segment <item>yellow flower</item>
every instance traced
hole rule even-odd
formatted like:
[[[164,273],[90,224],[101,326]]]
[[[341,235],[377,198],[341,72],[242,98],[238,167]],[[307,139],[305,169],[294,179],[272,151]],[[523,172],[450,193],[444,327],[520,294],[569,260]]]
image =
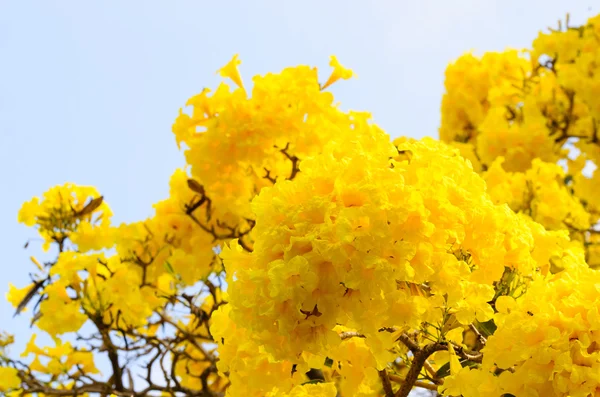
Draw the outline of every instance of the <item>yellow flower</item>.
[[[82,369],[85,373],[92,374],[99,373],[99,370],[95,367],[93,352],[85,351],[74,351],[68,355],[65,365],[70,368],[74,366],[77,366]]]
[[[241,64],[241,60],[238,59],[238,54],[235,54],[231,60],[217,72],[223,77],[230,78],[239,88],[244,89],[243,83],[239,72],[238,65]]]
[[[332,55],[330,58],[330,66],[334,68],[332,73],[326,82],[321,88],[323,90],[340,79],[349,79],[355,76],[354,72],[351,70],[346,68],[340,64],[336,57]]]
[[[43,355],[44,353],[35,343],[36,337],[37,339],[37,334],[33,333],[31,337],[28,343],[27,342],[26,348],[21,355],[21,357],[26,357],[30,354],[39,355]]]
[[[62,283],[57,282],[45,287],[45,293],[49,297],[40,304],[40,311],[42,315],[38,322],[38,327],[53,336],[79,330],[88,318],[85,314],[81,313],[80,302],[71,299]]]
[[[21,381],[18,375],[18,371],[16,369],[8,367],[0,367],[0,392],[7,392],[11,390],[19,388]]]
[[[15,287],[12,283],[9,283],[9,290],[7,294],[6,293],[6,298],[15,308],[22,302],[25,297],[31,290],[34,285],[34,282],[20,289]]]
[[[39,198],[35,197],[32,200],[24,203],[21,208],[18,215],[18,221],[28,226],[34,226],[36,222],[36,218],[39,214]]]

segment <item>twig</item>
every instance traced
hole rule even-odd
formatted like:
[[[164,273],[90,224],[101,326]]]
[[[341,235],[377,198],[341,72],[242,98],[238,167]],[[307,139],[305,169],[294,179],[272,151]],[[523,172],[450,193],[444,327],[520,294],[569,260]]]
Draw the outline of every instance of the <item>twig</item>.
[[[436,391],[438,387],[436,384],[429,383],[421,381],[415,381],[414,386],[430,390]],[[405,379],[399,376],[391,374],[388,375],[389,379],[390,380],[401,384],[405,382]],[[440,381],[440,385],[444,383]]]
[[[476,334],[482,344],[485,345],[487,342],[487,340],[479,331],[473,324],[469,324],[469,328]]]
[[[421,348],[418,343],[412,340],[407,334],[403,333],[398,339],[408,347],[413,354],[412,364],[411,365],[408,373],[401,387],[395,395],[395,397],[407,397],[414,386],[427,359],[430,355],[437,351],[447,350],[447,346],[441,343],[431,343]]]
[[[379,376],[382,381],[383,387],[385,393],[385,397],[394,397],[394,395],[391,383],[386,370],[384,369],[380,371],[379,372]]]
[[[343,332],[340,334],[340,338],[343,340],[344,340],[355,337],[362,338],[366,338],[366,336],[360,333],[356,332],[352,332],[348,331],[350,332]]]

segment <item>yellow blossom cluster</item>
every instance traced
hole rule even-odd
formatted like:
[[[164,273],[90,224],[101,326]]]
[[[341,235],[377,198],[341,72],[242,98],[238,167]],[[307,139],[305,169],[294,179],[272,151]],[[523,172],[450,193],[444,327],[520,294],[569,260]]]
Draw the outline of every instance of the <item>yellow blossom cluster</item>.
[[[218,368],[221,373],[229,373],[231,385],[228,389],[228,396],[241,396],[258,397],[271,393],[274,397],[279,392],[288,392],[294,387],[306,381],[304,374],[309,369],[306,364],[294,367],[290,361],[276,360],[251,338],[249,331],[239,326],[228,318],[232,307],[228,304],[221,307],[213,316],[211,326],[211,331],[218,346],[219,356]]]
[[[285,69],[282,73],[255,77],[251,95],[247,95],[237,68],[237,56],[218,72],[239,86],[232,92],[224,82],[210,97],[207,89],[187,102],[194,108],[190,116],[181,113],[173,127],[177,143],[186,145],[187,167],[175,171],[170,182],[170,197],[154,205],[155,215],[143,221],[115,226],[110,223],[111,212],[103,198],[95,189],[68,184],[50,189],[41,199],[36,198],[24,204],[19,214],[19,221],[37,228],[44,240],[45,248],[55,243],[59,253],[56,260],[42,264],[32,257],[39,271],[32,278],[32,283],[20,289],[11,285],[7,298],[21,312],[25,311],[30,302],[36,302],[32,323],[55,338],[80,332],[85,323],[91,326],[107,351],[114,371],[118,371],[118,358],[110,357],[129,344],[155,343],[160,328],[172,328],[174,342],[164,350],[155,346],[162,356],[169,353],[178,387],[184,390],[198,390],[208,387],[216,392],[229,385],[215,369],[217,353],[205,345],[213,340],[208,327],[212,314],[222,304],[219,290],[212,285],[208,278],[224,270],[217,253],[222,242],[236,237],[244,249],[251,249],[254,222],[249,205],[257,192],[281,179],[293,179],[299,171],[301,158],[318,153],[332,137],[352,136],[351,128],[366,116],[356,113],[343,113],[333,102],[332,94],[323,90],[338,80],[353,77],[352,71],[343,67],[335,57],[330,58],[333,72],[324,85],[319,84],[316,69],[303,66]],[[57,368],[65,369],[68,345],[43,353],[31,341],[27,351],[34,354],[29,370],[54,376]],[[331,388],[314,385],[303,386],[297,382],[285,390],[293,395],[316,392],[331,394]],[[196,288],[204,283],[212,286],[211,295],[188,296],[185,288]],[[74,384],[50,383],[46,387],[75,388]],[[115,333],[119,333],[125,346],[119,347]],[[307,368],[296,376],[304,382]],[[190,311],[188,315],[179,315],[180,310]]]
[[[45,192],[42,199],[35,197],[31,200],[23,204],[17,219],[28,226],[35,226],[44,241],[44,248],[48,249],[51,243],[63,244],[68,235],[85,224],[90,229],[97,226],[105,226],[109,224],[112,212],[95,188],[67,183],[61,186],[55,186]]]
[[[324,144],[333,138],[350,132],[348,127],[352,122],[349,115],[339,110],[333,101],[333,95],[323,89],[338,80],[352,77],[352,72],[344,68],[333,56],[330,62],[335,71],[323,86],[319,85],[317,69],[304,66],[286,68],[280,73],[253,77],[252,92],[247,92],[243,85],[237,66],[240,62],[236,56],[220,71],[221,75],[229,78],[238,86],[232,90],[226,83],[221,83],[213,94],[208,88],[188,100],[187,105],[192,108],[191,115],[181,111],[173,127],[177,142],[186,146],[185,156],[193,179],[198,182],[198,186],[210,201],[211,206],[207,214],[200,219],[206,229],[213,230],[214,234],[237,238],[250,245],[247,236],[237,234],[252,227],[253,217],[250,207],[251,200],[263,187],[271,185],[278,179],[292,179],[298,171],[298,162],[305,157],[318,153]]]
[[[508,172],[503,168],[504,158],[500,157],[495,160],[487,171],[483,175],[490,196],[498,204],[507,203],[513,211],[525,213],[549,230],[560,230],[569,227],[575,230],[584,231],[591,227],[591,217],[579,199],[564,185],[565,172],[559,165],[534,159],[529,169],[524,172]]]
[[[463,56],[447,68],[445,82],[446,92],[442,101],[442,121],[439,131],[441,140],[459,148],[463,156],[471,161],[475,169],[482,173],[492,197],[498,203],[508,203],[513,210],[525,213],[548,228],[569,230],[572,239],[579,241],[586,250],[586,258],[591,267],[600,265],[596,235],[597,225],[600,220],[600,196],[597,191],[600,184],[600,138],[598,131],[600,124],[600,40],[600,16],[595,16],[579,27],[570,26],[568,17],[564,27],[559,23],[559,29],[540,33],[529,50],[487,53],[480,57],[469,54]]]
[[[510,297],[501,297],[496,302],[497,315],[493,318],[499,329],[488,339],[486,347],[482,351],[484,359],[481,368],[460,368],[445,381],[444,387],[447,395],[461,395],[465,397],[514,395],[515,396],[597,396],[600,392],[600,380],[598,373],[600,366],[600,318],[597,305],[599,291],[600,273],[585,266],[573,266],[569,270],[534,281],[524,296],[516,300]]]
[[[78,372],[82,374],[95,374],[99,372],[95,365],[93,352],[88,350],[76,350],[70,342],[63,342],[58,338],[54,338],[55,346],[40,348],[35,343],[37,335],[33,334],[24,351],[20,356],[25,357],[30,355],[34,356],[33,360],[29,366],[29,370],[52,375],[56,377],[67,374],[72,371]]]
[[[40,273],[32,284],[20,289],[11,286],[8,298],[16,308],[23,302],[40,295],[39,312],[36,318],[38,327],[53,336],[79,330],[87,320],[91,318],[106,325],[112,323],[138,327],[144,326],[153,310],[164,305],[163,296],[169,293],[171,277],[161,263],[161,271],[152,273],[144,260],[150,260],[152,244],[145,244],[146,230],[140,238],[142,247],[135,252],[135,237],[128,233],[135,226],[125,225],[115,228],[110,225],[110,209],[95,189],[68,184],[48,190],[43,200],[35,199],[24,205],[19,214],[19,219],[26,224],[34,223],[47,244],[54,243],[58,244],[59,254],[56,260],[44,267],[33,257]],[[85,252],[91,249],[111,248],[118,243],[117,255],[107,256],[103,253]],[[138,262],[130,263],[132,254]]]
[[[97,189],[70,184],[54,187],[23,205],[17,219],[37,229],[46,250],[52,245],[59,251],[55,259],[43,263],[31,257],[37,269],[25,288],[10,287],[7,297],[19,313],[32,309],[32,326],[50,335],[55,345],[39,347],[33,335],[19,361],[5,351],[14,339],[0,335],[0,393],[13,397],[20,395],[191,395],[269,397],[407,397],[413,387],[423,387],[450,396],[600,396],[600,317],[598,310],[600,251],[599,138],[600,108],[600,15],[583,25],[539,34],[531,50],[463,56],[447,68],[440,140],[400,138],[393,141],[363,112],[341,111],[328,87],[355,74],[331,57],[332,74],[320,84],[316,67],[298,66],[252,78],[252,85],[243,84],[237,55],[217,72],[236,86],[221,83],[214,92],[207,89],[189,99],[172,126],[177,145],[184,148],[186,164],[171,176],[169,197],[155,204],[151,218],[121,225],[111,224],[111,211]],[[95,361],[108,358],[108,374],[100,374]]]
[[[377,397],[381,388],[380,379],[377,371],[375,357],[362,338],[348,338],[342,341],[337,348],[328,353],[337,360],[327,358],[327,363],[322,356],[305,353],[293,363],[288,360],[278,360],[252,338],[248,330],[236,324],[230,317],[231,305],[224,305],[213,315],[211,329],[217,343],[220,358],[217,367],[221,373],[228,373],[231,384],[227,391],[228,396],[269,396],[294,395],[304,389],[316,393],[315,386],[308,384],[309,380],[305,374],[311,368],[322,368],[324,375],[324,390],[336,396],[337,390],[344,396]],[[344,332],[343,327],[336,327],[335,331]]]
[[[396,141],[397,150],[384,132],[361,123],[363,128],[356,127],[354,140],[330,142],[321,155],[305,159],[297,178],[262,190],[252,204],[256,217],[254,251],[248,254],[233,242],[222,253],[229,284],[229,316],[236,326],[245,328],[245,336],[276,360],[301,364],[311,355],[322,368],[327,358],[343,362],[348,348],[341,348],[342,339],[335,329],[340,325],[360,334],[369,351],[363,360],[352,360],[353,369],[365,374],[383,370],[394,358],[398,336],[381,330],[413,332],[424,323],[443,325],[446,314],[453,314],[460,324],[489,321],[495,312],[489,303],[496,297],[495,285],[501,284],[506,270],[519,274],[522,279],[534,279],[549,268],[555,239],[546,248],[525,219],[516,215],[505,205],[496,206],[486,193],[484,181],[455,150],[427,138],[420,142]],[[228,355],[221,357],[224,366],[236,359]]]

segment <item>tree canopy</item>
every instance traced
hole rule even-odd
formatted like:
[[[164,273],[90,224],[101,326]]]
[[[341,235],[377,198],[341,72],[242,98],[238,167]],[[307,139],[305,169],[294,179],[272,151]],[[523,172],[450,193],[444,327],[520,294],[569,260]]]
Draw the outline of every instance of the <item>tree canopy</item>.
[[[172,126],[176,142],[185,155],[185,165],[170,177],[170,196],[154,205],[154,216],[137,222],[114,225],[108,201],[93,187],[69,184],[53,187],[22,205],[17,219],[39,233],[49,258],[30,258],[36,267],[29,286],[11,286],[7,297],[19,315],[29,315],[36,332],[50,335],[53,345],[38,345],[35,332],[23,352],[10,351],[14,337],[0,333],[0,392],[7,396],[321,396],[406,397],[416,387],[449,396],[600,396],[600,184],[600,14],[581,26],[570,26],[568,18],[556,28],[539,34],[529,49],[464,55],[447,67],[438,139],[390,138],[365,112],[341,111],[328,87],[354,75],[332,55],[332,72],[326,79],[310,66],[297,66],[253,78],[251,86],[243,83],[237,55],[218,72],[228,80],[189,99]]]

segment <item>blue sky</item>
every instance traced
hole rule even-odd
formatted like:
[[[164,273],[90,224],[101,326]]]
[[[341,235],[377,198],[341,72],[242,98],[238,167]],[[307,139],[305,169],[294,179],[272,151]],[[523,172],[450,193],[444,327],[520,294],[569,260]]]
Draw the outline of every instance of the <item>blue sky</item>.
[[[326,79],[329,55],[335,54],[344,65],[353,68],[359,78],[336,84],[332,89],[344,109],[371,110],[377,123],[393,136],[437,136],[445,66],[467,50],[483,51],[526,47],[538,33],[570,12],[575,24],[600,11],[593,0],[524,0],[302,1],[97,1],[52,1],[0,0],[0,232],[2,252],[0,263],[0,294],[4,296],[9,281],[21,286],[28,282],[27,274],[34,269],[27,257],[32,254],[48,261],[34,242],[26,252],[22,244],[35,233],[15,221],[20,204],[53,185],[71,182],[97,186],[115,212],[115,223],[143,219],[152,213],[151,204],[167,196],[169,175],[184,162],[171,133],[171,124],[187,98],[221,81],[214,72],[236,53],[240,53],[242,74],[248,83],[252,76],[299,64],[317,65]],[[0,328],[16,333],[19,347],[27,341],[30,333],[26,316],[12,320],[13,308],[0,300]]]

